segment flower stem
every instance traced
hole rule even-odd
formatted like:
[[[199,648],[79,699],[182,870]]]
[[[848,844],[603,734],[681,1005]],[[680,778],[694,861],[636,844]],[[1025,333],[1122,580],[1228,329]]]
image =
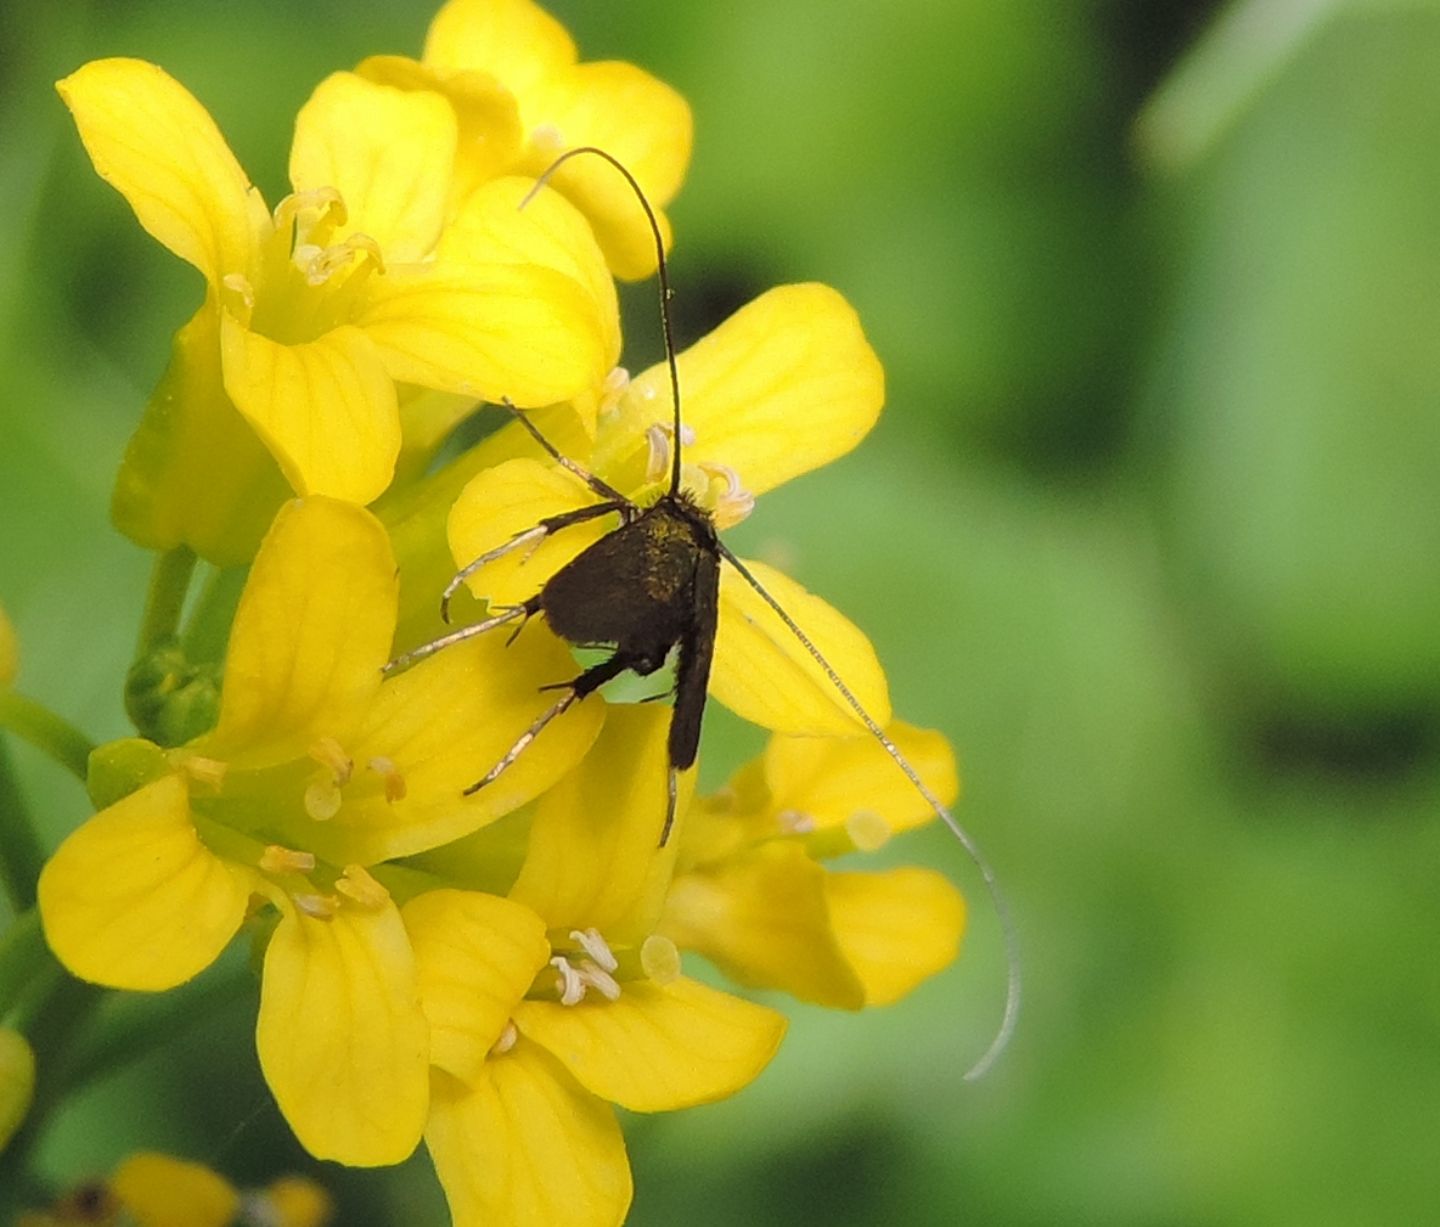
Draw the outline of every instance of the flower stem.
[[[34,906],[37,879],[44,860],[44,853],[28,814],[23,797],[14,778],[8,746],[0,738],[0,883],[17,913]],[[4,982],[0,977],[0,1008],[3,1008]],[[0,953],[6,948],[0,943]]]
[[[152,575],[138,643],[137,656],[145,656],[161,643],[176,636],[183,608],[196,562],[196,554],[186,546],[181,545],[158,555]]]
[[[95,746],[85,735],[57,714],[38,702],[13,691],[2,691],[0,695],[0,729],[7,729],[44,752],[56,762],[70,771],[83,783],[87,777],[89,756]]]

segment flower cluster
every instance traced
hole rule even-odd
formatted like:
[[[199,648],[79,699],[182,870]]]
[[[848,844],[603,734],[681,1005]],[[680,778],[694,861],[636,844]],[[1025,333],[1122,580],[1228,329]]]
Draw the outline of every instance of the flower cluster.
[[[155,573],[185,590],[195,555],[216,569],[185,636],[174,619],[148,636],[141,736],[103,746],[90,758],[89,789],[99,811],[66,839],[40,875],[39,904],[49,947],[78,978],[150,993],[190,980],[243,933],[259,955],[258,1059],[283,1115],[310,1154],[352,1165],[395,1164],[425,1140],[457,1224],[618,1224],[632,1199],[629,1166],[613,1106],[648,1114],[728,1097],[762,1072],[786,1030],[781,1013],[689,978],[682,965],[699,955],[741,984],[848,1010],[892,1002],[954,958],[965,923],[959,893],[930,870],[827,868],[934,816],[808,650],[731,567],[722,569],[710,696],[774,736],[717,796],[693,797],[693,771],[681,775],[674,835],[665,843],[668,707],[589,696],[547,721],[554,687],[578,673],[571,646],[536,618],[517,635],[478,634],[387,677],[385,662],[434,636],[438,595],[456,569],[546,520],[602,501],[516,420],[438,464],[452,427],[482,402],[509,402],[566,456],[642,507],[662,494],[678,446],[686,497],[721,530],[748,515],[764,492],[850,450],[878,418],[884,376],[850,306],[824,285],[791,285],[767,292],[677,357],[685,426],[676,440],[665,367],[630,377],[621,367],[615,280],[654,272],[654,238],[627,184],[599,159],[574,158],[537,191],[537,178],[564,149],[596,144],[626,164],[657,211],[661,238],[690,153],[690,112],[676,92],[628,63],[581,63],[567,32],[529,0],[450,0],[433,20],[421,59],[382,55],[323,80],[298,113],[289,166],[292,194],[267,208],[198,102],[157,66],[128,59],[91,62],[59,84],[95,166],[155,238],[203,274],[204,292],[124,458],[113,504],[118,527],[171,562]],[[892,719],[885,677],[862,631],[773,567],[747,562],[946,804],[959,788],[945,739]],[[562,567],[617,526],[600,514],[474,572],[464,604],[476,616],[526,602]],[[201,664],[224,681],[208,707],[190,693]],[[516,746],[512,763],[482,789],[470,786]]]

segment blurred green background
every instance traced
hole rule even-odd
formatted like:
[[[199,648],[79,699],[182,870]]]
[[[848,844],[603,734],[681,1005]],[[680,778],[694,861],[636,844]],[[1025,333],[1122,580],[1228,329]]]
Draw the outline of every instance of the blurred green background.
[[[1440,169],[1440,11],[1430,3],[1257,0],[1240,4],[1026,0],[734,0],[713,4],[552,2],[590,58],[631,58],[679,87],[697,111],[696,161],[674,215],[681,337],[692,339],[753,293],[787,279],[830,281],[854,301],[889,372],[888,410],[871,441],[850,458],[767,497],[731,543],[776,556],[871,633],[906,718],[944,728],[959,749],[967,787],[961,810],[1011,892],[1025,954],[1028,1000],[1012,1050],[985,1082],[960,1081],[999,1016],[1003,978],[995,922],[959,849],[930,831],[895,854],[948,867],[967,888],[975,920],[963,962],[898,1006],[853,1018],[800,1008],[781,1056],[753,1088],[720,1106],[628,1124],[638,1188],[633,1224],[1411,1224],[1440,1215]],[[200,289],[195,274],[149,240],[90,168],[50,83],[90,57],[128,53],[161,62],[209,107],[267,197],[279,197],[293,113],[319,77],[377,51],[418,52],[431,5],[398,0],[10,2],[0,12],[0,583],[24,644],[21,684],[100,738],[125,732],[120,691],[149,561],[107,526],[108,489],[125,440]],[[209,972],[167,1048],[92,1084],[42,1140],[42,1167],[59,1180],[102,1171],[134,1147],[169,1148],[252,1182],[302,1162],[257,1078],[241,967]],[[393,1172],[320,1171],[340,1194],[345,1224],[441,1222],[439,1193],[422,1157]],[[17,745],[21,781],[55,841],[87,812],[81,790]],[[716,717],[706,751],[713,780],[759,739]],[[656,358],[650,289],[633,294],[632,369]]]

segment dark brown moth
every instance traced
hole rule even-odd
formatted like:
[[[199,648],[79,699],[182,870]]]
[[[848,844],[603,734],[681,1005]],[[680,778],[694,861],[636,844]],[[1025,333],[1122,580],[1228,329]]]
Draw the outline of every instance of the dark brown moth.
[[[504,403],[550,458],[586,483],[603,501],[546,519],[472,561],[455,575],[442,596],[441,611],[447,622],[451,598],[477,569],[514,550],[532,546],[555,532],[605,515],[618,514],[621,524],[562,567],[529,600],[421,646],[389,663],[386,672],[403,668],[454,643],[540,614],[553,632],[576,648],[605,648],[611,655],[567,681],[546,688],[561,691],[561,697],[523,732],[502,758],[464,793],[478,792],[514,763],[548,723],[622,673],[653,675],[676,653],[673,713],[668,735],[668,805],[658,843],[666,844],[675,818],[678,773],[693,766],[697,757],[717,627],[721,563],[731,566],[751,586],[820,667],[831,684],[965,849],[982,874],[1003,928],[1009,967],[1005,1014],[989,1049],[965,1076],[973,1079],[985,1071],[1007,1044],[1019,1009],[1020,979],[1014,931],[1006,903],[990,865],[968,832],[960,825],[799,625],[719,537],[711,515],[682,489],[680,389],[669,308],[672,295],[661,232],[653,210],[634,176],[617,158],[602,149],[588,146],[567,150],[543,174],[521,207],[572,157],[594,154],[611,164],[629,183],[650,223],[656,246],[662,329],[673,404],[669,481],[664,494],[644,508],[558,451],[525,414]]]

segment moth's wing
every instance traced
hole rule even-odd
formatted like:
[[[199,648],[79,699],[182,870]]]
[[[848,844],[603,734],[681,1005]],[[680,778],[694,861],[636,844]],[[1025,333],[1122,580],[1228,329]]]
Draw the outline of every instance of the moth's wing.
[[[713,656],[718,617],[719,555],[702,549],[697,556],[693,585],[692,621],[681,637],[677,671],[676,696],[669,733],[668,749],[671,766],[677,770],[686,770],[694,764],[697,754]]]

